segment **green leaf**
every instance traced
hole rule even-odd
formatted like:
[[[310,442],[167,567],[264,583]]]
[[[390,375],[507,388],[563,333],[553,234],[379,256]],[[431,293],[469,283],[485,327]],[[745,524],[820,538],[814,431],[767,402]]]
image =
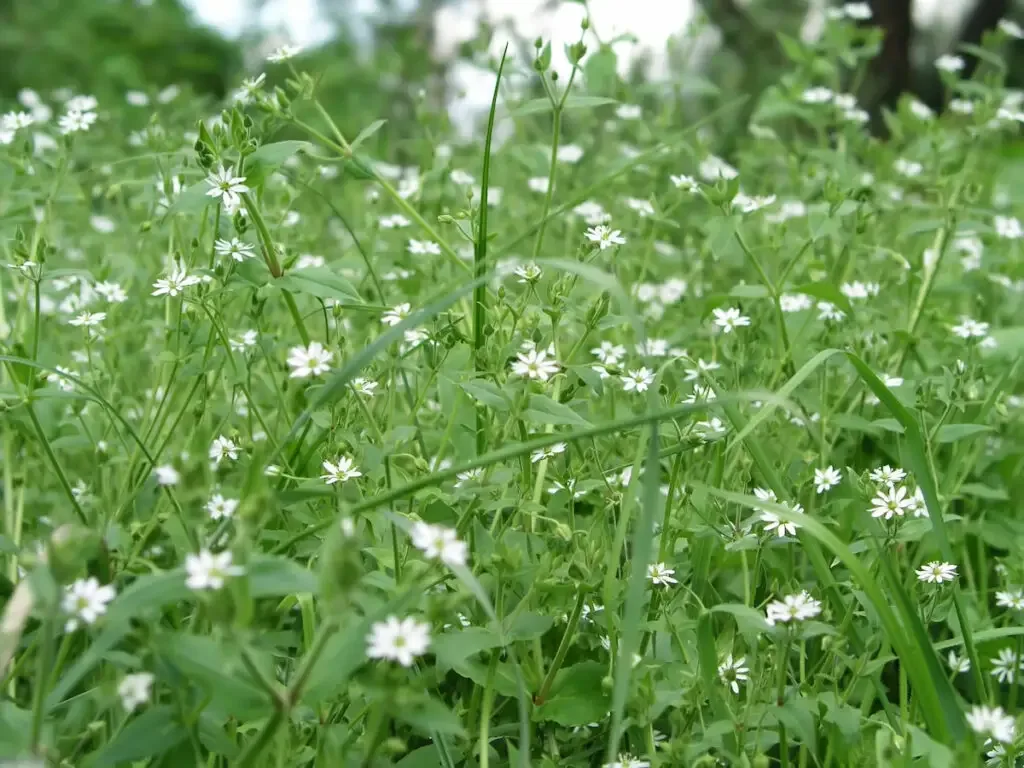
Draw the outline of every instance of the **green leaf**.
[[[212,188],[203,180],[188,187],[179,193],[172,204],[164,215],[165,220],[173,215],[184,213],[194,213],[202,210],[208,205],[218,200],[206,193]]]
[[[209,636],[180,633],[164,633],[152,642],[154,649],[182,675],[197,685],[210,699],[209,708],[224,717],[231,716],[244,720],[258,718],[269,714],[273,707],[267,695],[249,675],[240,662],[236,649]]]
[[[590,96],[575,96],[567,99],[563,107],[564,110],[592,108],[619,103],[615,100],[610,98]],[[515,118],[552,111],[553,107],[549,98],[545,97],[531,100],[511,110],[511,116]]]
[[[617,57],[611,46],[603,45],[599,50],[593,53],[587,58],[583,67],[584,80],[588,91],[595,93],[602,93],[609,94],[614,92],[618,81],[617,66]]]
[[[61,703],[78,683],[131,629],[130,620],[148,611],[160,612],[162,606],[187,600],[192,596],[192,591],[186,586],[184,571],[176,570],[147,575],[140,578],[115,599],[103,620],[105,626],[88,648],[68,669],[46,699],[45,707],[48,712]]]
[[[585,725],[592,722],[604,720],[610,704],[608,693],[602,682],[608,670],[606,665],[595,661],[588,661],[561,669],[555,676],[549,698],[535,709],[534,719],[541,721],[552,721],[568,727]]]
[[[275,281],[273,285],[285,290],[313,296],[322,299],[332,299],[343,304],[364,304],[363,300],[353,285],[347,280],[326,267],[316,267],[292,271]]]
[[[506,412],[511,409],[511,401],[502,389],[492,382],[484,379],[474,379],[467,382],[463,382],[458,385],[472,398],[479,403],[499,411]]]
[[[992,427],[986,425],[976,424],[947,424],[940,427],[935,436],[935,441],[941,444],[954,442],[976,436],[980,434],[995,431]]]
[[[736,603],[716,605],[710,608],[708,612],[713,613],[721,612],[731,614],[735,619],[740,631],[747,634],[755,634],[772,630],[761,612],[749,606]]]
[[[530,640],[543,636],[554,624],[553,617],[530,612],[523,612],[515,615],[506,625],[505,633],[507,641],[517,641]]]
[[[244,172],[247,186],[254,188],[262,184],[270,174],[286,160],[300,151],[309,152],[313,149],[313,145],[306,141],[294,140],[289,140],[264,145],[260,147],[252,154],[247,157],[244,168]]]
[[[447,706],[440,701],[430,697],[425,697],[409,702],[403,702],[401,706],[392,708],[391,711],[395,719],[411,726],[415,730],[425,735],[436,733],[459,736],[464,735],[464,730],[460,720]]]
[[[252,597],[266,597],[305,593],[316,594],[319,581],[314,573],[289,559],[282,557],[259,555],[247,564],[246,571],[249,581],[249,589]]]
[[[163,753],[173,748],[187,738],[188,734],[184,727],[177,721],[174,708],[167,706],[156,706],[148,709],[131,721],[89,764],[91,768],[104,768],[146,759]]]
[[[527,420],[540,424],[570,425],[587,427],[592,425],[569,407],[553,400],[548,395],[534,394],[529,396],[529,404],[523,415]]]
[[[481,651],[497,647],[502,644],[499,636],[491,630],[480,627],[469,627],[458,631],[449,631],[432,638],[431,647],[440,668],[449,667],[455,667]]]
[[[0,702],[0,757],[12,759],[26,754],[30,748],[30,739],[32,724],[32,711],[21,709],[11,702]]]
[[[374,135],[387,121],[382,118],[371,123],[361,131],[351,143],[350,147],[353,151],[363,142]]]

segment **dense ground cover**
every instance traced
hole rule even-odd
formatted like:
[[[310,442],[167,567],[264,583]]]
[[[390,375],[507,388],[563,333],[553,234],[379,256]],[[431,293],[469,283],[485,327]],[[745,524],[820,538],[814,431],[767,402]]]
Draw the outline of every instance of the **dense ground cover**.
[[[537,46],[538,100],[497,99],[508,140],[456,143],[423,101],[416,124],[392,127],[368,116],[332,115],[294,50],[275,51],[264,75],[245,82],[220,116],[172,90],[129,93],[125,104],[103,104],[85,94],[29,94],[5,108],[0,150],[2,247],[4,586],[0,752],[53,765],[747,766],[1010,765],[1016,760],[1024,603],[1020,493],[1022,223],[1021,96],[1002,88],[1001,54],[1024,35],[1008,21],[987,42],[973,79],[961,81],[957,56],[938,60],[951,100],[941,117],[910,98],[888,117],[889,139],[873,139],[846,84],[878,42],[849,4],[814,46],[785,41],[792,69],[754,105],[749,131],[721,140],[744,98],[704,93],[713,109],[681,123],[694,102],[646,85],[608,87],[610,50],[570,46],[571,78],[549,76],[550,48]]]

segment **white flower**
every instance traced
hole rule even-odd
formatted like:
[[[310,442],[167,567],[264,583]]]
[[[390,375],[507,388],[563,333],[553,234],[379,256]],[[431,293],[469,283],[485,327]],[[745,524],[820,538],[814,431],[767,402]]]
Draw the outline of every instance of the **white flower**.
[[[992,668],[991,673],[999,682],[1006,683],[1013,683],[1016,677],[1018,672],[1024,670],[1024,663],[1012,648],[1003,648],[999,652],[996,658],[992,660]]]
[[[969,671],[971,666],[969,656],[958,656],[955,651],[950,651],[947,657],[947,662],[951,670],[956,674],[960,674]]]
[[[871,502],[872,504],[871,513],[873,518],[883,518],[888,521],[897,516],[901,518],[912,503],[906,496],[907,492],[905,487],[896,487],[890,485],[886,491],[878,492]]]
[[[228,519],[233,516],[238,506],[239,501],[235,499],[229,499],[218,493],[213,495],[207,503],[205,507],[212,520]]]
[[[965,62],[963,58],[957,55],[945,54],[936,59],[934,63],[937,69],[951,73],[961,72],[965,66]]]
[[[106,234],[116,231],[117,226],[113,219],[107,216],[99,215],[92,215],[89,220],[92,227],[95,231]]]
[[[558,147],[556,154],[556,158],[558,162],[564,162],[570,164],[575,164],[582,158],[584,151],[579,145],[573,144],[565,144]]]
[[[945,582],[952,581],[957,577],[957,566],[949,563],[936,561],[932,561],[919,568],[916,572],[918,580],[925,583],[933,583],[940,584]]]
[[[840,322],[846,317],[845,312],[838,308],[834,304],[824,301],[816,303],[816,307],[819,311],[818,319],[834,322]]]
[[[1024,590],[1018,589],[1002,591],[996,591],[996,601],[998,606],[1008,608],[1015,610],[1024,611]]]
[[[811,308],[812,304],[811,298],[805,294],[784,294],[779,297],[779,302],[781,310],[786,313],[792,313],[806,310]]]
[[[1008,19],[1001,19],[997,24],[998,29],[1008,36],[1020,39],[1024,39],[1024,29],[1020,25],[1013,21]]]
[[[709,362],[699,358],[696,362],[696,367],[686,369],[684,380],[688,381],[692,381],[696,380],[704,374],[717,370],[721,367],[719,363],[712,361]]]
[[[742,314],[738,308],[728,308],[724,309],[713,308],[714,324],[722,329],[722,332],[727,334],[733,332],[736,328],[750,325],[750,319]]]
[[[735,178],[740,174],[735,168],[720,158],[714,155],[709,155],[700,163],[699,170],[701,177],[708,181],[715,182],[721,180],[730,180]]]
[[[766,620],[768,624],[773,626],[778,623],[800,622],[818,615],[821,611],[821,603],[810,596],[806,591],[785,596],[782,601],[775,601],[766,605]]]
[[[883,467],[872,470],[869,474],[869,479],[877,483],[883,483],[891,486],[902,481],[907,477],[907,473],[902,469],[898,468],[894,468],[889,465],[884,465]]]
[[[254,257],[254,245],[243,241],[234,236],[230,241],[219,239],[215,241],[215,250],[218,255],[223,256],[227,256],[240,263],[246,259]]]
[[[557,455],[565,452],[567,445],[561,442],[535,451],[531,454],[531,463],[537,463],[543,460],[552,458]]]
[[[519,266],[514,269],[514,274],[520,278],[519,283],[533,283],[540,279],[542,272],[541,268],[531,261],[530,263],[524,266]]]
[[[589,225],[599,225],[605,223],[610,220],[610,216],[603,208],[600,204],[592,201],[585,201],[577,205],[573,210],[574,214],[581,217]]]
[[[762,511],[760,514],[760,519],[764,524],[764,530],[767,532],[773,532],[778,537],[791,536],[795,536],[797,531],[801,526],[792,521],[784,520],[776,513],[769,511]],[[803,510],[801,505],[797,504],[792,510],[801,514]]]
[[[830,465],[824,469],[814,469],[814,481],[817,493],[820,494],[824,493],[841,482],[842,474],[840,470]]]
[[[908,178],[913,178],[919,176],[923,170],[923,165],[918,162],[908,160],[904,158],[898,158],[893,164],[893,169],[898,173]]]
[[[975,103],[972,101],[964,99],[951,99],[949,103],[949,109],[956,114],[967,115],[972,115],[975,111]]]
[[[101,325],[106,317],[106,312],[82,312],[74,318],[68,321],[70,325],[80,327],[95,327]]]
[[[671,182],[677,189],[681,189],[687,192],[694,193],[698,192],[700,188],[698,181],[692,177],[684,174],[680,174],[678,175],[672,175],[669,177]]]
[[[267,56],[267,60],[273,63],[277,63],[285,61],[294,57],[300,53],[302,49],[300,46],[286,44],[278,47]]]
[[[197,554],[187,554],[185,562],[186,576],[186,585],[193,590],[217,590],[223,587],[227,577],[241,575],[244,571],[243,567],[232,565],[233,557],[229,550],[218,554],[212,554],[209,550],[203,549]]]
[[[326,460],[322,462],[322,467],[326,473],[320,476],[329,486],[333,484],[362,476],[362,474],[354,464],[353,460],[349,457],[342,455],[333,463]]]
[[[548,177],[539,176],[529,178],[527,183],[530,190],[536,193],[542,194],[548,192],[548,185],[549,181]]]
[[[594,348],[590,351],[601,362],[607,365],[616,365],[624,358],[626,351],[624,346],[614,344],[608,341],[603,341],[598,348]]]
[[[463,186],[468,185],[472,185],[475,181],[472,175],[461,169],[454,169],[450,172],[449,177],[453,184]]]
[[[410,617],[401,620],[396,616],[390,616],[383,622],[377,622],[372,625],[371,632],[367,637],[367,656],[376,659],[385,659],[395,661],[407,668],[412,665],[416,657],[423,655],[428,650],[430,643],[429,625]]]
[[[632,197],[627,197],[625,199],[626,205],[636,212],[642,217],[647,217],[655,215],[655,210],[650,202],[646,200]]]
[[[201,278],[193,275],[189,275],[184,267],[175,265],[167,277],[159,279],[153,284],[154,290],[151,295],[155,296],[166,295],[171,297],[175,297],[184,292],[185,288],[195,285],[201,282]]]
[[[546,352],[534,349],[526,352],[517,354],[517,360],[512,363],[512,370],[517,375],[546,382],[549,377],[557,373],[560,365],[556,361],[549,359]]]
[[[413,545],[424,553],[428,559],[438,559],[450,566],[464,566],[467,561],[467,547],[466,543],[458,539],[457,531],[453,529],[417,521],[412,527],[410,533]]]
[[[407,244],[407,252],[413,255],[437,255],[441,254],[441,248],[439,244],[433,241],[426,240],[424,241],[414,239],[410,239]]]
[[[297,346],[290,349],[287,363],[292,369],[290,378],[306,378],[310,376],[318,376],[328,371],[334,354],[328,350],[319,342],[313,341],[307,347]]]
[[[732,207],[737,208],[744,213],[752,213],[771,205],[776,201],[776,195],[762,196],[749,196],[741,192],[736,194],[731,203]]]
[[[237,460],[239,448],[232,440],[221,435],[214,440],[209,450],[209,458],[213,461],[215,465],[219,465],[226,457],[232,461]]]
[[[110,281],[103,281],[95,283],[94,290],[106,300],[110,303],[122,303],[126,301],[128,297],[123,288],[117,283]]]
[[[804,90],[801,96],[801,101],[808,104],[825,104],[830,102],[834,99],[835,95],[833,91],[826,87],[817,86]]]
[[[378,382],[362,377],[357,377],[351,381],[351,386],[357,394],[367,397],[373,397],[379,384]]]
[[[620,230],[614,230],[607,226],[603,225],[598,225],[592,227],[585,232],[585,237],[590,241],[598,244],[599,250],[604,250],[617,245],[624,245],[627,241],[622,235]]]
[[[866,2],[852,2],[844,5],[841,12],[848,18],[852,20],[862,21],[871,20],[872,15],[870,4]]]
[[[22,111],[12,111],[3,115],[0,119],[0,127],[5,130],[14,131],[30,126],[34,121],[33,116],[29,113]]]
[[[634,120],[639,119],[642,115],[642,109],[639,105],[627,104],[621,104],[616,108],[615,113],[618,118],[624,120]]]
[[[911,502],[907,509],[914,517],[928,517],[927,508],[922,490],[918,487],[911,496],[909,500]]]
[[[1024,237],[1024,228],[1018,218],[998,215],[993,218],[993,224],[997,235],[1002,238],[1009,239],[1019,239]]]
[[[620,753],[615,761],[603,764],[601,768],[650,768],[650,762],[634,757],[628,753]]]
[[[728,654],[718,667],[717,672],[722,683],[732,690],[733,694],[739,694],[740,690],[740,683],[746,683],[748,679],[749,668],[746,666],[745,657],[733,658],[732,654]]]
[[[58,125],[61,133],[66,135],[71,133],[88,131],[97,118],[97,116],[95,112],[70,109],[58,119]]]
[[[210,187],[206,194],[211,197],[219,198],[225,203],[237,204],[241,195],[250,191],[245,183],[246,179],[244,176],[234,176],[234,168],[226,168],[221,164],[216,171],[211,173],[205,180]]]
[[[909,102],[909,108],[912,114],[920,120],[927,121],[934,119],[935,115],[934,111],[929,107],[919,100],[912,98]]]
[[[1010,743],[1014,740],[1015,732],[1015,722],[1013,717],[1005,713],[1002,707],[974,706],[967,715],[967,720],[971,728],[977,733],[991,737],[995,741],[1003,743]]]
[[[859,281],[855,281],[851,283],[843,283],[840,287],[840,291],[849,299],[865,299],[872,295],[877,295],[878,291],[877,284],[863,283]]]
[[[248,348],[256,345],[259,335],[257,331],[251,329],[245,331],[237,337],[229,339],[229,345],[233,351],[243,351]]]
[[[960,325],[951,326],[951,331],[957,336],[964,339],[978,338],[982,338],[988,335],[990,324],[986,322],[976,321],[968,317],[962,316]]]
[[[172,465],[163,465],[154,468],[154,472],[158,485],[165,486],[172,486],[177,485],[180,481],[180,474]]]
[[[105,613],[108,605],[116,596],[116,589],[110,585],[101,585],[95,577],[90,577],[86,579],[80,579],[66,587],[62,602],[62,610],[69,615],[65,627],[65,631],[73,631],[82,623],[90,625],[95,623],[99,617]]]
[[[468,483],[475,483],[483,480],[485,472],[483,468],[475,468],[466,471],[457,473],[457,480],[453,485],[453,487],[459,488]]]
[[[126,675],[119,684],[117,690],[124,709],[130,713],[150,700],[151,694],[151,689],[154,677],[151,673],[139,673]]]
[[[620,377],[623,384],[624,391],[634,391],[642,393],[646,391],[654,380],[655,376],[654,372],[646,367],[641,367],[640,369],[630,370],[628,374]]]
[[[398,324],[410,314],[411,310],[411,304],[407,303],[402,303],[386,311],[381,318],[382,323],[389,326],[394,326]]]
[[[378,221],[379,226],[383,229],[390,229],[403,228],[409,226],[412,222],[400,214],[393,214],[389,216],[382,216]]]
[[[654,586],[667,586],[678,583],[674,577],[675,569],[668,568],[664,562],[648,565],[647,570],[647,576]]]

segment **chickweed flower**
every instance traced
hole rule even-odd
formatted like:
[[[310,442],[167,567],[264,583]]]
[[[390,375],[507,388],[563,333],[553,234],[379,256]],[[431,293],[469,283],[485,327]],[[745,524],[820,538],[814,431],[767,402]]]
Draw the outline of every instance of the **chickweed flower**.
[[[517,354],[517,360],[512,363],[512,370],[516,375],[535,380],[546,381],[559,371],[559,365],[556,360],[549,359],[545,351],[534,349],[526,352]]]
[[[822,494],[839,484],[842,478],[841,471],[830,465],[823,469],[814,469],[814,481],[817,494]]]
[[[233,169],[220,165],[217,170],[213,172],[205,179],[210,188],[206,194],[211,197],[218,198],[225,203],[229,201],[236,204],[241,195],[250,191],[249,187],[245,184],[246,178],[242,176],[236,176]]]
[[[239,501],[235,499],[225,498],[222,494],[216,493],[210,498],[205,507],[211,519],[215,520],[228,519],[233,516],[238,506]]]
[[[222,435],[214,439],[209,451],[209,458],[213,461],[215,465],[219,465],[224,459],[237,460],[239,449],[237,445],[230,439]]]
[[[230,551],[214,554],[203,548],[198,554],[188,554],[185,561],[186,579],[186,585],[191,589],[196,591],[205,590],[218,590],[222,588],[227,578],[240,575],[245,572],[242,567],[233,565],[233,557]]]
[[[806,591],[786,596],[782,600],[769,603],[766,608],[766,622],[773,627],[776,623],[797,623],[817,616],[821,611],[821,603],[810,596]]]
[[[394,661],[405,667],[411,667],[416,658],[426,653],[430,644],[430,626],[411,617],[400,619],[396,616],[390,616],[385,621],[374,623],[367,638],[367,656],[372,659],[381,659]]]
[[[891,486],[902,481],[907,477],[907,473],[902,469],[898,468],[894,468],[889,465],[884,465],[883,467],[873,470],[869,474],[869,479],[877,483],[883,483]]]
[[[332,485],[338,483],[343,483],[349,480],[362,476],[362,472],[356,467],[352,459],[349,457],[342,455],[334,462],[325,460],[321,463],[325,473],[320,477],[328,485]]]
[[[738,308],[730,308],[722,309],[716,308],[713,310],[714,322],[715,325],[721,328],[722,332],[728,334],[733,332],[736,328],[749,326],[751,322],[749,317],[743,316]]]
[[[95,577],[90,577],[85,579],[79,579],[66,588],[62,602],[63,611],[69,615],[65,625],[65,630],[71,632],[78,628],[81,624],[92,625],[106,612],[108,604],[116,597],[116,589],[110,585],[101,585]]]
[[[623,384],[623,389],[628,392],[633,391],[640,393],[645,392],[654,381],[655,376],[653,371],[645,367],[629,371],[627,375],[620,377]]]
[[[918,569],[916,573],[918,580],[925,583],[930,583],[939,584],[952,581],[957,577],[957,566],[949,563],[936,561],[931,561]]]
[[[176,297],[184,292],[185,288],[195,285],[201,282],[201,278],[197,276],[188,274],[187,270],[183,267],[175,265],[171,270],[167,277],[159,279],[153,284],[154,290],[151,295],[156,296],[166,295],[170,297]]]
[[[597,244],[598,248],[602,251],[615,246],[627,244],[626,238],[623,237],[620,230],[614,230],[605,225],[598,225],[592,227],[585,232],[586,239]]]
[[[674,577],[675,569],[668,568],[665,563],[648,564],[647,571],[647,576],[653,586],[669,586],[678,583]]]
[[[245,242],[234,236],[230,241],[222,239],[217,239],[214,245],[215,251],[218,255],[230,258],[237,262],[241,263],[246,259],[253,258],[255,254],[253,245]]]
[[[466,543],[458,539],[457,532],[453,529],[437,525],[432,525],[422,522],[415,522],[412,527],[410,533],[413,545],[424,553],[428,559],[437,559],[449,566],[464,566],[467,561],[468,550]]]
[[[728,654],[718,667],[717,671],[720,681],[734,693],[738,695],[740,691],[741,683],[745,683],[748,681],[749,669],[746,665],[745,657],[734,658],[732,654]]]
[[[871,516],[877,518],[884,518],[887,522],[895,517],[903,517],[911,503],[910,499],[906,498],[907,492],[905,487],[896,487],[890,485],[887,490],[878,492],[872,500]]]
[[[967,715],[967,721],[971,728],[980,735],[989,737],[998,743],[1012,743],[1015,737],[1015,721],[1013,717],[1005,713],[1002,707],[974,706]]]
[[[793,537],[801,526],[792,521],[783,520],[779,514],[769,511],[762,511],[760,514],[760,519],[764,524],[764,529],[766,532],[773,533],[778,537],[789,536]],[[799,505],[796,505],[793,510],[801,514],[804,509]]]
[[[119,684],[117,689],[123,708],[130,713],[149,701],[151,697],[151,690],[154,679],[152,674],[144,672],[126,675]]]
[[[386,325],[391,326],[397,325],[409,315],[411,311],[411,303],[401,303],[386,311],[381,317],[381,322]]]
[[[274,63],[278,63],[286,61],[298,55],[303,49],[299,46],[284,44],[272,51],[267,57],[267,61]]]
[[[328,371],[334,354],[328,350],[319,342],[311,342],[307,347],[298,346],[291,348],[287,363],[292,370],[290,374],[290,378],[307,378],[311,376],[319,376]]]

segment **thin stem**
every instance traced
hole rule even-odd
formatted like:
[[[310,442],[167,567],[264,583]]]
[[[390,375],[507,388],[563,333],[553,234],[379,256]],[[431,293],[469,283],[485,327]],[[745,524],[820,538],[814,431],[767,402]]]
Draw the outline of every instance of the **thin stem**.
[[[586,591],[581,587],[578,593],[576,604],[567,624],[554,658],[547,672],[534,701],[539,705],[545,701],[549,693],[555,677],[562,664],[567,653],[574,639],[575,634],[584,606],[586,595]]]

